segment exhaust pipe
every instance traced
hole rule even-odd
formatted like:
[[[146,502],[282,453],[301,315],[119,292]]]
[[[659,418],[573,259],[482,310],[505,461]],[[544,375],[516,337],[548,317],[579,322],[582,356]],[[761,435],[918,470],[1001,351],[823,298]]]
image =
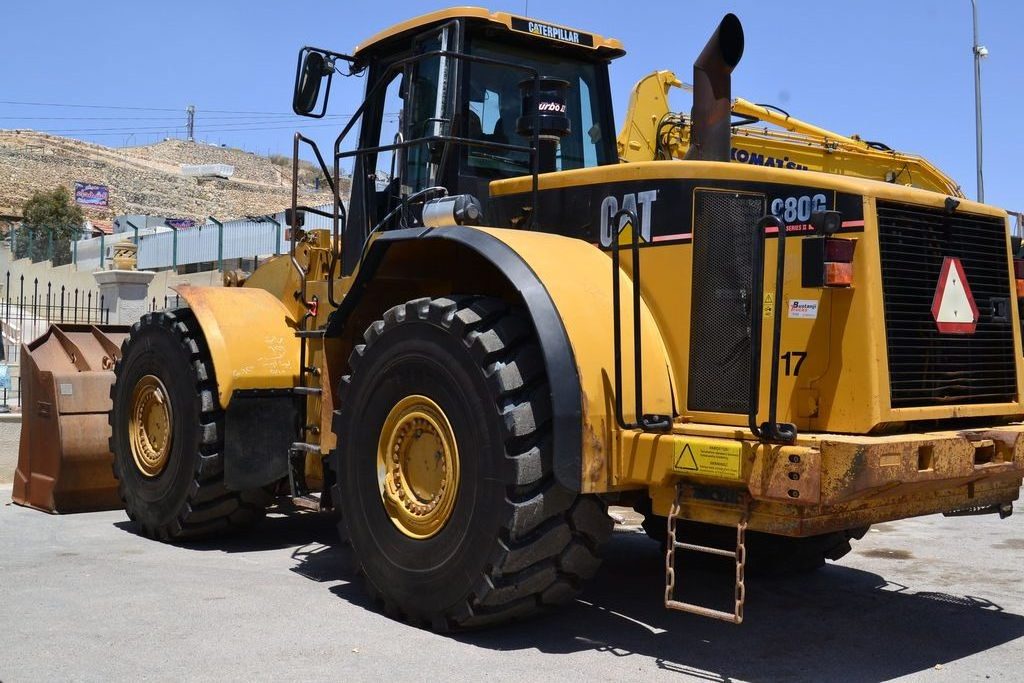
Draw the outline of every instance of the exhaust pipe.
[[[730,12],[722,20],[693,65],[693,103],[691,111],[691,143],[685,159],[728,162],[730,158],[731,138],[731,73],[741,59],[744,47],[744,35],[740,20]]]

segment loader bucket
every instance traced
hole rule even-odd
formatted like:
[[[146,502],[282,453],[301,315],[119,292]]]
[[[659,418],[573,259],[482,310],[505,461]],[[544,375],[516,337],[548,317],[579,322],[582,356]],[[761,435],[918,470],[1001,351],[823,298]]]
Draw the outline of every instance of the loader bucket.
[[[15,503],[45,511],[61,513],[115,509],[121,507],[112,470],[112,455],[109,449],[108,413],[112,407],[110,393],[114,378],[113,367],[120,354],[120,345],[130,329],[126,326],[74,324],[53,324],[40,338],[22,346],[21,365],[23,417],[18,460],[12,498]]]

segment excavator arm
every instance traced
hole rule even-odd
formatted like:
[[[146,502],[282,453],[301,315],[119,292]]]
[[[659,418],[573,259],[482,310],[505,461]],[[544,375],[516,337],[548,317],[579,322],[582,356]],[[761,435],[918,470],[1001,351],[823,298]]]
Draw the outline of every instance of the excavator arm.
[[[956,182],[926,159],[894,150],[882,144],[864,140],[856,136],[844,136],[793,117],[777,109],[735,97],[732,107],[733,115],[741,118],[732,131],[732,161],[797,170],[810,170],[877,180],[926,189],[957,197],[965,196]],[[671,71],[663,70],[648,74],[634,86],[623,126],[617,142],[619,158],[627,163],[663,159],[683,159],[690,145],[691,128],[689,116],[671,111],[667,98],[672,88],[691,89]]]

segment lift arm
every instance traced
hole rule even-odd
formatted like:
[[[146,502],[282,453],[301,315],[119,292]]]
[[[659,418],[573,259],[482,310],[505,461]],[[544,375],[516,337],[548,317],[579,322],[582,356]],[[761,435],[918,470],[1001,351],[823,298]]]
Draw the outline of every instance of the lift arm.
[[[733,101],[732,114],[747,120],[734,124],[732,136],[732,160],[737,162],[854,176],[928,189],[950,196],[963,197],[962,191],[955,181],[923,157],[892,150],[884,145],[864,140],[856,136],[844,136],[795,118],[780,110],[737,98]],[[690,145],[691,126],[688,116],[670,111],[667,97],[672,88],[691,89],[671,71],[664,70],[651,73],[634,85],[622,130],[617,141],[620,160],[628,162],[647,161],[659,159],[683,159]]]

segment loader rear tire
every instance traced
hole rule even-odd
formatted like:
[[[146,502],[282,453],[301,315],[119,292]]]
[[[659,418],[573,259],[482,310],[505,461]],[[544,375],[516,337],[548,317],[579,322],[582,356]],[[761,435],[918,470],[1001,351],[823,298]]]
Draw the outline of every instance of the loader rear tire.
[[[329,460],[337,478],[333,499],[341,511],[340,533],[349,542],[370,594],[393,616],[441,631],[473,628],[521,618],[570,601],[599,566],[598,545],[609,537],[613,526],[604,501],[595,496],[577,494],[562,487],[553,477],[550,388],[532,324],[524,314],[500,300],[480,297],[420,298],[392,308],[370,327],[349,358],[351,374],[342,379],[334,428],[339,444]],[[434,479],[415,473],[411,457],[395,455],[413,447],[388,435],[395,431],[409,443],[426,435],[433,439],[426,451],[438,465]],[[394,493],[414,476],[434,482],[432,491],[396,498]],[[407,411],[420,415],[424,422],[402,423]],[[446,476],[452,489],[436,484]]]
[[[165,541],[173,541],[206,537],[242,528],[263,517],[272,496],[269,490],[231,491],[224,487],[223,440],[224,415],[217,399],[217,388],[212,364],[203,334],[191,311],[186,308],[145,314],[131,329],[121,348],[122,356],[115,369],[115,381],[111,389],[112,408],[110,418],[114,476],[118,479],[120,495],[128,516],[145,536]],[[157,403],[163,408],[147,417]]]

